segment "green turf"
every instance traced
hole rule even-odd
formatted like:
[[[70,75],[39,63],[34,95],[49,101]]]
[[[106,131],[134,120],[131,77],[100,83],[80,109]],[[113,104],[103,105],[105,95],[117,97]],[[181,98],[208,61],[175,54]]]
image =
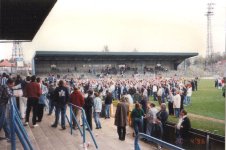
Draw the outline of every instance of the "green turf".
[[[201,115],[218,119],[224,120],[225,116],[225,101],[222,95],[222,90],[220,90],[214,87],[214,80],[200,80],[198,83],[198,91],[193,92],[192,95],[191,100],[192,98],[192,104],[184,108],[190,113]]]

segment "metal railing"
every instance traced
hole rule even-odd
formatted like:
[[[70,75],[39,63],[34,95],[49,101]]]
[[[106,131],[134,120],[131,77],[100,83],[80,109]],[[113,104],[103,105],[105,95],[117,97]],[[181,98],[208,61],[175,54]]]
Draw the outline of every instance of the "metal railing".
[[[10,106],[9,108],[10,112],[10,125],[11,141],[11,150],[16,150],[16,135],[17,135],[22,145],[25,150],[32,150],[34,149],[28,137],[28,135],[21,121],[20,117],[19,112],[16,105],[15,104],[15,97],[11,97],[9,102]]]
[[[68,106],[70,109],[70,115],[68,118],[67,113],[65,116],[70,126],[70,132],[72,136],[73,130],[73,120],[74,120],[76,124],[83,139],[83,144],[85,148],[86,145],[86,128],[87,128],[95,145],[96,149],[98,149],[98,146],[91,129],[90,128],[90,127],[86,119],[86,115],[84,109],[81,107],[75,105],[71,103],[69,103]],[[73,107],[78,109],[81,110],[82,114],[82,120],[83,128],[81,129],[79,122],[77,120],[73,110]],[[45,104],[47,109],[49,110],[50,109],[49,106],[49,101],[47,100],[46,102],[48,103]],[[60,114],[59,116],[61,116]],[[55,111],[55,108],[54,109]]]
[[[94,144],[95,144],[96,149],[98,149],[98,146],[95,139],[91,129],[90,128],[90,127],[86,119],[86,115],[84,109],[81,107],[74,105],[71,103],[67,104],[69,105],[70,111],[70,121],[67,115],[66,116],[67,119],[69,123],[71,131],[71,135],[72,134],[72,130],[73,124],[72,125],[73,120],[74,120],[79,130],[81,135],[83,138],[83,145],[86,146],[86,129],[87,127],[88,131],[90,134]],[[79,109],[82,113],[82,130],[79,123],[77,120],[75,115],[73,111],[73,108],[75,108]]]
[[[166,148],[170,150],[184,150],[183,148],[176,146],[161,140],[156,138],[143,133],[139,133],[135,138],[134,144],[135,148],[135,150],[140,150],[139,141],[140,138],[143,138],[147,140],[155,143],[162,147]]]

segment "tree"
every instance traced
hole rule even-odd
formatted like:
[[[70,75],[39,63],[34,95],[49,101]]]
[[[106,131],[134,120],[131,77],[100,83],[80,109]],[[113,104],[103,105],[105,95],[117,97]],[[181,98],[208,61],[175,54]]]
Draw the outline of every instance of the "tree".
[[[190,59],[185,59],[186,66],[188,67],[192,64],[191,63]]]
[[[196,65],[204,65],[205,63],[205,58],[202,57],[202,56],[199,56],[195,57],[193,62],[195,66]]]

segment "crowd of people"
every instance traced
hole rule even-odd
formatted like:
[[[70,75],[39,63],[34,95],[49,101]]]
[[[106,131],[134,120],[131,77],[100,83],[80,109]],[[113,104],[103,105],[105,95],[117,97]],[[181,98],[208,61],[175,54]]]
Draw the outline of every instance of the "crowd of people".
[[[77,129],[80,124],[81,126],[81,117],[82,113],[80,107],[84,108],[87,121],[91,130],[93,130],[92,120],[93,118],[97,129],[101,129],[102,127],[100,117],[104,107],[105,120],[106,119],[110,118],[110,108],[114,99],[120,101],[117,105],[115,115],[115,124],[117,128],[118,135],[120,140],[124,141],[126,134],[126,126],[129,124],[133,126],[135,139],[139,132],[145,133],[158,138],[164,140],[165,127],[169,115],[173,115],[179,119],[178,124],[175,126],[176,132],[177,141],[186,141],[187,133],[191,126],[187,113],[184,109],[187,105],[192,105],[192,92],[197,91],[198,89],[198,79],[187,80],[176,76],[169,78],[165,78],[161,76],[143,79],[135,78],[109,78],[91,79],[69,78],[63,79],[58,76],[50,74],[45,77],[27,76],[24,80],[18,75],[15,77],[3,73],[0,77],[0,95],[5,92],[5,99],[0,101],[0,118],[1,116],[0,131],[2,127],[5,132],[6,138],[10,139],[10,132],[5,113],[6,111],[9,97],[15,96],[18,109],[25,120],[24,124],[25,126],[29,125],[30,114],[31,110],[33,111],[32,122],[32,127],[37,127],[42,121],[45,106],[48,106],[49,109],[48,116],[55,112],[55,120],[51,127],[56,128],[61,114],[61,128],[66,129],[65,115],[68,103],[71,103],[76,119],[73,120],[73,129]],[[160,110],[157,109],[156,103],[152,103],[155,101],[159,104]],[[140,145],[136,145],[138,150]],[[7,92],[3,90],[7,88]]]
[[[226,89],[226,85],[224,79],[225,78],[216,78],[215,81],[215,88],[222,90],[222,96],[225,97]]]

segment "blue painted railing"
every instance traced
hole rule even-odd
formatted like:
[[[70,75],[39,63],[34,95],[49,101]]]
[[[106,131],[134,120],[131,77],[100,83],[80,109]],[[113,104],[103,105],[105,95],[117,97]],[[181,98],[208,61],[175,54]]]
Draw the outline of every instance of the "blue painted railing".
[[[162,147],[163,147],[170,150],[184,150],[183,148],[176,146],[161,140],[156,138],[143,133],[139,133],[135,138],[134,144],[135,148],[135,150],[139,150],[141,149],[139,145],[139,138],[143,138],[147,140],[155,143]]]
[[[93,141],[95,145],[96,149],[98,149],[98,146],[94,136],[86,119],[86,115],[84,109],[81,107],[74,105],[71,103],[68,104],[68,105],[70,109],[70,116],[68,117],[66,113],[66,116],[65,116],[70,126],[70,132],[72,136],[73,130],[73,122],[72,124],[73,120],[74,120],[76,124],[83,139],[83,143],[85,146],[86,142],[86,127],[88,128],[88,132],[89,132]],[[72,108],[75,107],[81,110],[82,112],[82,120],[83,128],[81,129],[80,125],[77,120],[73,110]],[[47,100],[46,108],[49,109],[49,101]],[[55,111],[55,108],[54,109]]]
[[[11,140],[11,150],[16,150],[16,135],[17,135],[22,145],[25,150],[32,150],[34,149],[29,139],[26,131],[21,121],[19,112],[16,105],[15,104],[15,97],[11,97],[9,103],[10,101],[10,124]]]
[[[86,119],[86,115],[84,109],[81,107],[74,105],[70,103],[67,105],[69,105],[70,111],[70,121],[66,115],[66,117],[69,122],[71,130],[71,135],[72,133],[72,125],[73,119],[74,119],[77,126],[79,130],[81,135],[83,138],[83,144],[86,144],[86,126],[88,130],[88,131],[90,134],[93,141],[95,145],[96,149],[98,149],[98,146],[93,134],[88,123]],[[83,128],[81,129],[80,125],[77,120],[73,111],[73,107],[78,109],[82,111],[82,122],[83,126],[82,126]]]

